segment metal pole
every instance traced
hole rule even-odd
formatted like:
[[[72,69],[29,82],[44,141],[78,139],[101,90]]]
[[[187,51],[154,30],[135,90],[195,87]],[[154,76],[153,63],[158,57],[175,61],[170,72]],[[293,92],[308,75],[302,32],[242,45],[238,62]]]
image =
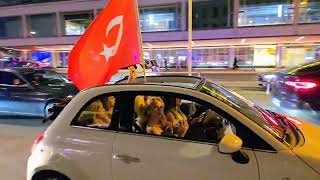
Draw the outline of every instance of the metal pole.
[[[188,39],[189,44],[188,45],[188,75],[191,76],[192,74],[192,0],[189,0],[188,5],[188,34],[189,34]]]

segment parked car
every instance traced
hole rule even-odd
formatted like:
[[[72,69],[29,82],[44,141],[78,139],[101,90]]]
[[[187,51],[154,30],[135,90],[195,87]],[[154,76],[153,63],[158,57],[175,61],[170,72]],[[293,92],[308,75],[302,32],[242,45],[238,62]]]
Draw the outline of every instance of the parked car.
[[[148,77],[148,83],[144,82],[143,78],[137,78],[133,84],[126,84],[126,80],[120,81],[115,84],[92,88],[81,92],[72,99],[53,123],[35,141],[28,161],[27,180],[52,179],[100,180],[109,179],[127,180],[136,179],[152,179],[156,180],[171,179],[199,179],[203,180],[220,179],[255,179],[259,180],[274,179],[301,179],[316,180],[320,179],[320,154],[314,152],[320,152],[319,137],[320,128],[304,121],[266,110],[257,106],[235,93],[215,84],[205,78],[179,76],[171,77],[156,77]],[[185,134],[174,134],[173,123],[166,123],[163,115],[171,112],[171,108],[179,108],[175,112],[182,117],[187,130]],[[137,99],[146,100],[145,109],[139,115]],[[174,98],[175,106],[163,103],[167,98]],[[135,126],[144,119],[146,124],[140,130]],[[162,132],[155,136],[155,128]],[[163,122],[159,126],[150,122]]]
[[[35,116],[44,117],[49,115],[49,111],[48,111],[51,107],[62,99],[68,96],[74,96],[78,91],[77,89],[68,79],[61,75],[48,69],[34,68],[7,68],[5,69],[0,69],[0,115],[18,115]]]
[[[273,87],[272,93],[273,97],[273,101],[276,105],[288,107],[293,108],[304,108],[318,110],[320,109],[320,62],[316,62],[308,63],[300,66],[288,69],[281,71],[276,74],[276,81]]]

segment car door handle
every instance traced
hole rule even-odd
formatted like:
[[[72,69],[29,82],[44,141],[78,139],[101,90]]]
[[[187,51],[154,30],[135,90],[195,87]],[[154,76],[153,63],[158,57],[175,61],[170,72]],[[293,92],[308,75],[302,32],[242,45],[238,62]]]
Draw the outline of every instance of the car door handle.
[[[114,154],[113,159],[122,161],[126,163],[126,164],[135,163],[139,163],[140,161],[140,159],[139,158],[126,155],[115,155]]]

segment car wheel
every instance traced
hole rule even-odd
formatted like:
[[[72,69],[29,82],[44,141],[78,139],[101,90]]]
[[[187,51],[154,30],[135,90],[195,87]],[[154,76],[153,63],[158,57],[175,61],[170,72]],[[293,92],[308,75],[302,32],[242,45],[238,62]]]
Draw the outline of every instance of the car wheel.
[[[33,180],[69,180],[71,179],[66,176],[58,172],[50,171],[43,171],[45,172],[40,172],[34,175],[32,179]]]
[[[48,102],[45,107],[44,109],[44,113],[45,117],[49,117],[52,113],[53,112],[48,111],[58,103],[56,102],[50,101],[52,102]]]

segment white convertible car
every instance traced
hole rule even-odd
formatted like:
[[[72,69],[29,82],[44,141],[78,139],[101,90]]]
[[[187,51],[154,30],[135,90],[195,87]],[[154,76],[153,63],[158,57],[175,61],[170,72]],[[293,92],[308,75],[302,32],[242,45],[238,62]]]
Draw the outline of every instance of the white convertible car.
[[[115,85],[109,85],[88,89],[81,92],[69,103],[47,130],[36,139],[28,162],[27,175],[27,180],[53,179],[64,180],[134,180],[138,179],[167,180],[211,180],[215,179],[222,180],[244,179],[249,180],[320,180],[320,128],[307,122],[263,109],[246,100],[235,93],[202,78],[177,76],[173,77],[160,77],[149,77],[147,82],[143,82],[143,78],[138,78],[131,84],[124,84],[125,80],[119,82]],[[173,118],[184,119],[183,124],[170,120],[170,111]],[[138,97],[145,101],[143,106],[137,106]],[[155,118],[162,114],[161,120]],[[169,103],[168,99],[176,99]]]

